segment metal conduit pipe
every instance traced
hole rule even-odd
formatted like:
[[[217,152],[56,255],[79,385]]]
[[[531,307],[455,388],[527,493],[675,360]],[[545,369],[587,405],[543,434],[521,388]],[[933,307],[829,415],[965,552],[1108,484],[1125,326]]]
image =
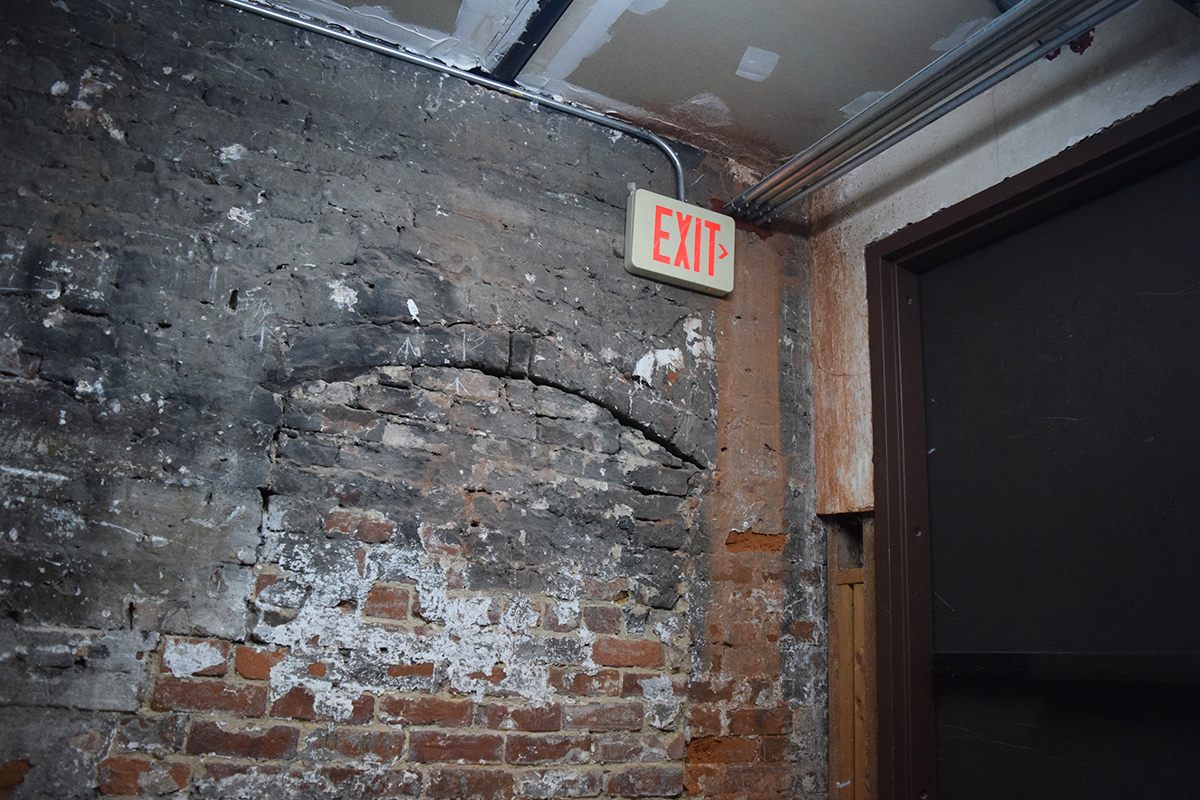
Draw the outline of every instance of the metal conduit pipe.
[[[726,205],[726,212],[749,219],[764,221],[877,154],[1086,31],[1134,2],[1107,3],[1101,10],[1064,29],[1063,24],[1099,4],[1099,0],[1025,0],[1010,12],[996,19],[970,39],[913,76],[868,109],[827,135]],[[1014,56],[1037,43],[1038,47],[1014,60]]]
[[[739,213],[749,216],[783,198],[813,173],[869,144],[880,136],[913,119],[934,105],[956,87],[961,88],[1008,60],[1037,40],[1058,29],[1064,21],[1078,13],[1079,0],[1050,0],[1039,5],[1026,4],[1023,9],[1031,13],[1015,17],[1002,27],[998,18],[973,37],[903,83],[860,115],[836,129],[735,200],[746,198],[737,209]]]
[[[676,152],[663,138],[652,132],[625,122],[542,95],[511,84],[507,84],[485,76],[443,64],[432,59],[408,52],[398,47],[301,16],[249,0],[215,0],[226,5],[385,55],[521,99],[627,134],[657,147],[668,159],[674,172],[676,193],[679,200],[686,202],[686,189],[683,165]]]
[[[937,120],[1026,67],[1090,30],[1105,20],[1140,0],[1115,0],[1093,14],[1016,60],[959,95],[942,104],[926,115],[822,175],[782,202],[755,216],[751,221],[762,224],[769,221],[789,207],[836,180],[897,143]]]
[[[891,115],[902,115],[914,111],[922,95],[958,77],[961,70],[972,65],[973,58],[986,59],[990,48],[1004,43],[1015,34],[1025,33],[1030,23],[1041,24],[1048,13],[1064,5],[1069,5],[1073,0],[1052,0],[1048,2],[1026,2],[1009,14],[994,19],[963,44],[951,50],[913,75],[862,112],[846,122],[791,159],[730,202],[727,211],[742,212],[767,199],[775,189],[786,182],[801,169],[826,157],[835,157],[859,141],[876,133],[886,125]]]

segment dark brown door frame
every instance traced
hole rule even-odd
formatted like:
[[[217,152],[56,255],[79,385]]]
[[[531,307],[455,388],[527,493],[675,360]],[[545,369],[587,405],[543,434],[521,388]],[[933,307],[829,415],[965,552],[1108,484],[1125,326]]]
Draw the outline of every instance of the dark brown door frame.
[[[875,663],[878,717],[876,779],[879,800],[930,800],[935,794],[930,562],[923,393],[918,285],[918,275],[950,258],[1000,238],[1200,151],[1200,86],[1195,86],[1083,141],[1043,163],[867,247],[866,251],[874,452],[875,521]]]

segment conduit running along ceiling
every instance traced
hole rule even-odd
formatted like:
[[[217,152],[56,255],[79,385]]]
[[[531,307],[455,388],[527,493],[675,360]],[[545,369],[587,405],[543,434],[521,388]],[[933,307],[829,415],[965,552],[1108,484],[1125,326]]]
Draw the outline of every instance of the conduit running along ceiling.
[[[773,166],[812,143],[978,29],[998,13],[993,0],[925,0],[919,3],[881,3],[875,0],[619,0],[574,0],[516,80],[520,85],[621,117],[660,133],[727,156],[757,171]],[[539,5],[538,0],[378,0],[360,5],[351,0],[276,0],[275,5],[328,21],[463,69],[493,70],[523,31]]]

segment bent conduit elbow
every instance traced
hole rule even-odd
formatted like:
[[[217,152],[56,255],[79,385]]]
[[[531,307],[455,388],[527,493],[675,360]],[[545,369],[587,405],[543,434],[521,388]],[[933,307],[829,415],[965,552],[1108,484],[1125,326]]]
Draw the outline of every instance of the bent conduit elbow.
[[[674,172],[677,198],[686,203],[686,190],[683,164],[674,149],[659,135],[634,125],[530,91],[514,84],[505,83],[483,75],[453,67],[429,58],[406,51],[399,47],[287,11],[251,0],[215,0],[226,5],[401,60],[530,102],[621,132],[657,147],[668,159]]]

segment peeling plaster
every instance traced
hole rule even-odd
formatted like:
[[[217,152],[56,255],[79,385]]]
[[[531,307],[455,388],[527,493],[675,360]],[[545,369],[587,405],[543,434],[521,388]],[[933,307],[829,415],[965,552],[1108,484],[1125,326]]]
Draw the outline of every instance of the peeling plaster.
[[[779,62],[779,53],[752,46],[746,48],[735,74],[748,80],[759,82],[764,81],[771,76]]]

